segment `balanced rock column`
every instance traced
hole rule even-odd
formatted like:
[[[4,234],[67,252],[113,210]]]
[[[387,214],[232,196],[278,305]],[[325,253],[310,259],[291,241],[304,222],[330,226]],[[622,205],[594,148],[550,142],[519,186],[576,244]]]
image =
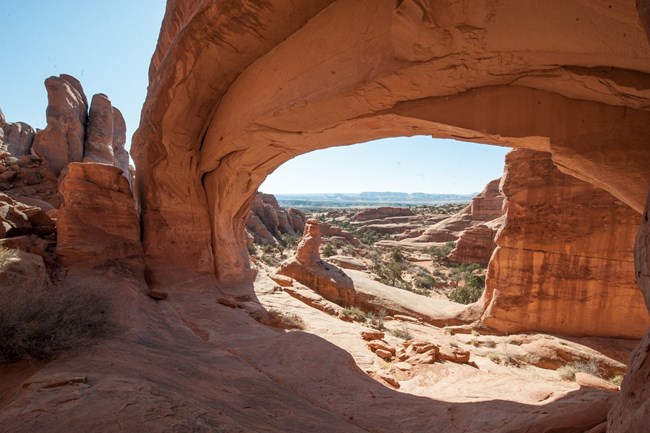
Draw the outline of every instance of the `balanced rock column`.
[[[277,271],[278,274],[290,277],[303,284],[318,293],[326,299],[341,305],[355,305],[355,293],[352,280],[339,268],[321,260],[319,250],[321,239],[319,221],[314,219],[308,219],[305,225],[303,237],[298,245],[295,256],[282,263]]]
[[[48,105],[46,113],[47,125],[45,129],[38,132],[34,138],[33,147],[34,152],[46,162],[54,175],[58,176],[68,163],[81,161],[83,156],[88,106],[87,100],[79,81],[68,75],[61,75],[57,77],[50,77],[44,81],[48,95]]]
[[[84,150],[83,162],[98,162],[113,165],[114,160],[113,143],[113,134],[114,130],[113,119],[113,108],[111,102],[105,94],[95,94],[92,98],[86,131],[86,136]]]
[[[640,338],[650,325],[650,318],[635,280],[633,257],[634,240],[640,215],[605,191],[560,172],[554,165],[548,153],[521,149],[510,152],[506,157],[506,170],[501,188],[507,199],[506,223],[497,236],[497,248],[489,265],[484,301],[487,306],[481,321],[489,327],[501,332],[537,331],[576,335]]]
[[[142,247],[140,241],[139,221],[129,184],[119,168],[99,163],[69,163],[60,184],[60,193],[63,201],[58,213],[57,224],[57,252],[63,265],[82,264],[96,264],[113,259],[131,259],[142,260]]]

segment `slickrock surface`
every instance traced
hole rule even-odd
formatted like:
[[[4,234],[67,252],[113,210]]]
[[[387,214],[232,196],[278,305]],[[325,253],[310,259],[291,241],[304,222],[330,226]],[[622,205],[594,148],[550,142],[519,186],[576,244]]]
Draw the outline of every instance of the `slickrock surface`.
[[[64,265],[96,264],[113,259],[132,258],[141,261],[142,255],[138,217],[128,182],[119,168],[99,163],[69,163],[60,184],[62,203],[58,213],[57,224],[58,245],[56,249],[61,261]]]
[[[456,248],[449,254],[449,260],[456,263],[467,263],[465,264],[477,263],[486,266],[489,262],[495,248],[496,248],[495,237],[497,229],[491,228],[484,224],[480,224],[468,228],[462,232],[457,241]]]
[[[506,222],[497,239],[497,249],[489,266],[486,292],[483,300],[489,304],[482,320],[486,325],[502,332],[512,333],[526,329],[570,335],[612,336],[636,338],[643,336],[650,325],[650,319],[634,277],[633,248],[640,215],[607,192],[560,172],[554,165],[548,153],[517,149],[507,155],[503,189],[508,201],[508,212]]]

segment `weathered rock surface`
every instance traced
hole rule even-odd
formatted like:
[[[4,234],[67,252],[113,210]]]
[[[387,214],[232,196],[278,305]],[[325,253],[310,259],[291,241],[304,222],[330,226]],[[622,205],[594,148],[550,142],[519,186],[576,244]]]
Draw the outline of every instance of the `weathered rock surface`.
[[[45,287],[49,280],[44,262],[42,256],[24,251],[20,249],[12,249],[0,251],[2,255],[0,262],[0,296],[15,296],[14,289],[23,287],[32,288],[36,288]],[[10,289],[12,292],[5,291]]]
[[[298,236],[302,234],[305,222],[305,217],[303,213],[296,209],[290,209],[286,210],[279,205],[275,197],[271,194],[257,193],[254,198],[249,216],[246,223],[246,228],[253,237],[256,243],[265,244],[269,244],[284,243],[283,235],[287,234],[293,236]]]
[[[113,146],[114,132],[114,119],[113,110],[111,102],[105,94],[95,94],[92,98],[89,111],[86,129],[83,159],[84,162],[96,162],[114,165],[114,150]]]
[[[61,181],[60,188],[62,203],[58,213],[57,224],[58,245],[56,249],[62,264],[66,265],[81,264],[96,264],[114,259],[142,259],[142,251],[137,213],[128,182],[119,168],[99,163],[70,163]]]
[[[18,158],[12,156],[5,152],[0,154],[0,189],[5,193],[16,200],[48,210],[54,207],[58,207],[60,203],[60,199],[58,193],[58,181],[41,159],[32,155],[25,155]]]
[[[468,264],[477,263],[486,266],[489,262],[495,248],[496,244],[494,239],[497,232],[498,231],[483,224],[479,224],[468,228],[464,230],[458,239],[455,249],[450,253],[449,258],[451,262]]]
[[[14,156],[18,157],[24,155],[29,155],[36,132],[31,126],[23,122],[15,122],[13,123],[7,123],[0,127],[4,130],[4,142],[6,146],[6,150]]]
[[[605,191],[560,172],[554,165],[548,153],[526,150],[515,150],[508,154],[502,189],[508,200],[506,223],[497,237],[497,249],[489,266],[486,291],[484,301],[489,304],[481,322],[501,332],[511,333],[521,330],[533,330],[573,335],[610,336],[636,338],[643,336],[650,324],[650,317],[642,301],[642,296],[634,280],[633,257],[633,244],[640,218],[637,213]]]
[[[52,235],[55,231],[55,224],[42,208],[15,201],[15,200],[3,193],[0,193],[0,238],[30,235],[45,236]]]
[[[276,273],[292,278],[308,287],[330,301],[343,305],[354,305],[355,295],[352,280],[340,269],[333,265],[321,260],[319,251],[321,239],[318,220],[312,219],[306,221],[305,231],[296,251],[295,257],[289,259],[282,263]]]
[[[34,139],[33,146],[34,152],[45,161],[54,175],[58,177],[62,169],[70,162],[81,161],[83,156],[88,106],[86,97],[78,80],[67,75],[61,75],[57,77],[52,76],[45,80],[48,97],[47,118],[47,125],[45,129],[37,133]]]
[[[500,216],[504,214],[503,206],[504,202],[504,197],[500,190],[500,179],[496,179],[489,182],[481,192],[477,196],[473,198],[468,211],[474,221],[490,221],[500,217]]]

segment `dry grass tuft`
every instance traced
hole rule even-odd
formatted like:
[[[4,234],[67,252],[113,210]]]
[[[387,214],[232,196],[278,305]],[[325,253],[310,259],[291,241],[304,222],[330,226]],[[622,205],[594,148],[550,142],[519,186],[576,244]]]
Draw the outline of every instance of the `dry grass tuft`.
[[[88,345],[92,340],[105,334],[108,330],[107,317],[107,301],[99,292],[100,288],[83,282],[64,282],[52,287],[12,288],[0,287],[0,296],[3,300],[0,304],[0,363],[9,363],[25,359],[50,360],[69,350]]]

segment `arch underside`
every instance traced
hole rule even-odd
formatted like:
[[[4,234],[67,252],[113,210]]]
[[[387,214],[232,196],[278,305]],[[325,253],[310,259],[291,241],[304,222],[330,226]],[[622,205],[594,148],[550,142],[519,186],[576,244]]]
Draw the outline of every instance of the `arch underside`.
[[[170,4],[150,73],[151,82],[142,123],[134,139],[133,155],[139,168],[138,186],[143,215],[143,234],[147,266],[155,273],[171,266],[215,274],[222,284],[237,284],[248,277],[248,259],[242,233],[252,197],[267,175],[284,162],[307,151],[394,136],[431,135],[475,142],[548,151],[559,169],[604,189],[639,212],[643,211],[649,182],[650,138],[650,49],[633,3],[625,1],[449,1],[405,0],[400,2],[368,0],[308,1],[296,5],[283,1],[232,1],[195,3],[178,0]]]

